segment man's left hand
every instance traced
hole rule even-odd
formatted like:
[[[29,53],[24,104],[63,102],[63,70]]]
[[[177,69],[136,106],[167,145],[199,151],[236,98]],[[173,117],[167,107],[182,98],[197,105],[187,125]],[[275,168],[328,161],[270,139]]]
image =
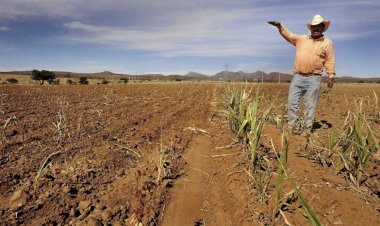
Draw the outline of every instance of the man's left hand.
[[[329,89],[333,88],[334,80],[334,78],[328,78],[327,84],[328,88],[331,88]]]

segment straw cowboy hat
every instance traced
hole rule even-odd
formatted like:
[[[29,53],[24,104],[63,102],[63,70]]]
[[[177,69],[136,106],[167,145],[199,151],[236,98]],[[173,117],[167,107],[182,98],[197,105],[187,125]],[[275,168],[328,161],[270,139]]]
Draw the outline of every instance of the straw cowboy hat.
[[[330,20],[325,20],[322,16],[318,15],[316,15],[312,18],[314,19],[309,23],[307,23],[307,26],[309,30],[311,30],[311,26],[313,25],[317,25],[321,23],[323,23],[324,24],[324,28],[323,32],[324,32],[328,29],[330,24]]]

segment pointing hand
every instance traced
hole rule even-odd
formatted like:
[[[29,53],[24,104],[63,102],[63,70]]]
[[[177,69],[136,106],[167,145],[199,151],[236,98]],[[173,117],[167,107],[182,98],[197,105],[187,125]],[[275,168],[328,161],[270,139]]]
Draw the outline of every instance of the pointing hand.
[[[278,28],[281,24],[280,22],[276,21],[267,21],[268,23]]]

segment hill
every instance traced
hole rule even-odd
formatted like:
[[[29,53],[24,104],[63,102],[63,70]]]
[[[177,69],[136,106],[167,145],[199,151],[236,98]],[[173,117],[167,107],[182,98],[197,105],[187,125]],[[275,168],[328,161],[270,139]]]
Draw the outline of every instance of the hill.
[[[222,71],[211,76],[191,71],[184,75],[180,75],[174,74],[170,75],[156,74],[152,74],[136,75],[115,73],[108,71],[93,73],[82,73],[58,71],[54,71],[54,72],[58,78],[75,78],[86,77],[90,79],[104,79],[109,80],[114,79],[129,78],[133,80],[151,81],[155,80],[172,81],[189,81],[193,80],[198,81],[222,81],[259,82],[285,82],[289,83],[291,80],[293,75],[279,72],[272,72],[268,74],[262,71],[259,71],[248,73],[241,71],[234,72],[226,71]],[[336,82],[343,83],[380,83],[380,78],[360,78],[349,76],[345,76],[341,77],[336,77]],[[12,71],[10,72],[0,72],[0,74],[9,75],[18,75],[31,76],[33,71]],[[323,76],[324,81],[327,80],[327,76]]]

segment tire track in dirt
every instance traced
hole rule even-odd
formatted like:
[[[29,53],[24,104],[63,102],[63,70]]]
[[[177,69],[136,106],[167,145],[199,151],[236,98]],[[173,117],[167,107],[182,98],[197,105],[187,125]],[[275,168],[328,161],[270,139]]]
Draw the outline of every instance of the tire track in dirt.
[[[211,178],[209,173],[213,166],[208,162],[211,161],[201,156],[209,154],[209,150],[213,148],[212,141],[210,137],[200,135],[196,138],[198,141],[192,143],[189,149],[184,156],[185,159],[188,165],[186,176],[177,181],[174,189],[173,190],[172,201],[168,206],[163,225],[194,225],[198,222],[202,222],[203,211],[206,211],[205,207],[207,204],[207,199],[205,199],[207,188]]]
[[[229,144],[233,141],[233,136],[230,132],[224,133],[220,127],[220,122],[214,123],[205,123],[201,129],[209,133],[201,133],[195,136],[184,154],[184,158],[186,162],[186,174],[175,182],[171,194],[171,198],[166,208],[163,219],[162,225],[166,226],[191,225],[236,225],[237,221],[241,225],[250,225],[245,220],[245,207],[243,203],[246,198],[243,190],[247,177],[243,174],[239,176],[239,172],[235,172],[237,163],[242,154],[235,149],[216,148],[225,146]],[[215,111],[214,107],[209,105],[210,113]],[[233,180],[229,177],[235,173]],[[203,117],[210,117],[210,115],[206,115]],[[202,120],[206,122],[208,118]]]

